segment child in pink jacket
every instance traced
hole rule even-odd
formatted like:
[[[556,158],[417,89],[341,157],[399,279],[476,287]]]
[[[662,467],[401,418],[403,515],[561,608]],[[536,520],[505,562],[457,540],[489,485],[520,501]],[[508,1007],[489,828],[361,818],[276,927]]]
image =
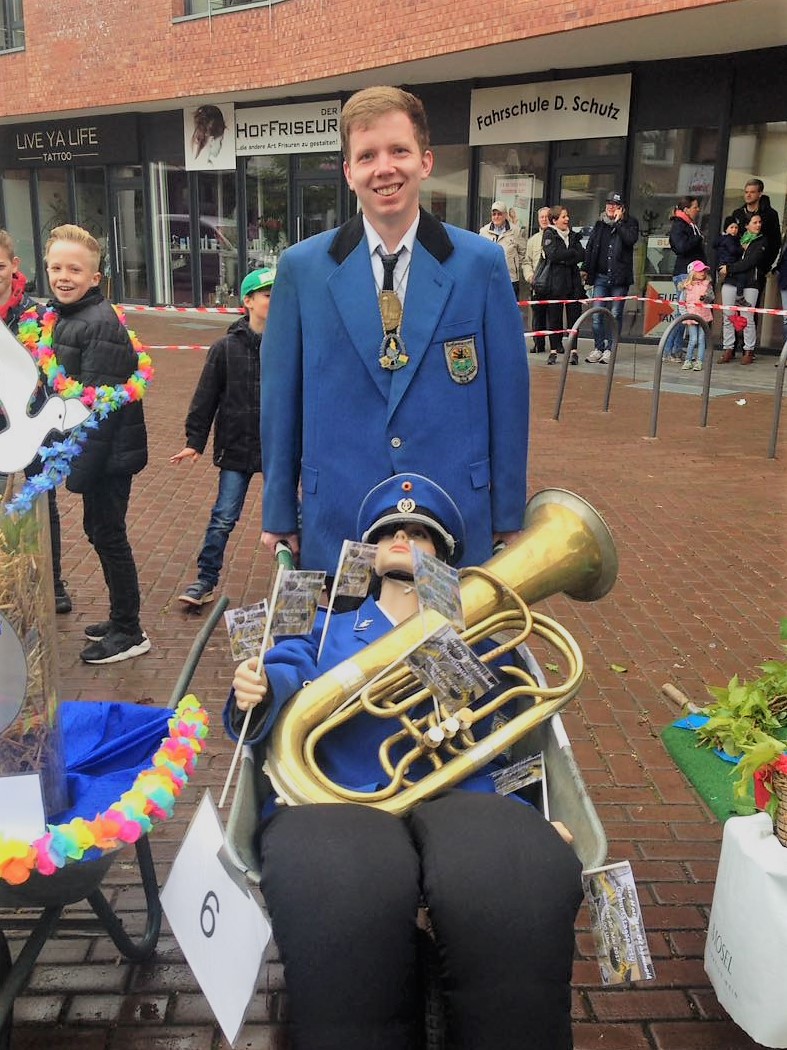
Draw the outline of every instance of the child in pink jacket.
[[[712,319],[712,312],[706,304],[714,300],[709,266],[704,262],[697,260],[689,264],[687,276],[681,286],[683,293],[683,312],[697,314],[710,325]],[[702,371],[705,349],[705,331],[696,321],[689,320],[685,322],[688,329],[688,340],[685,360],[682,366],[683,370]]]

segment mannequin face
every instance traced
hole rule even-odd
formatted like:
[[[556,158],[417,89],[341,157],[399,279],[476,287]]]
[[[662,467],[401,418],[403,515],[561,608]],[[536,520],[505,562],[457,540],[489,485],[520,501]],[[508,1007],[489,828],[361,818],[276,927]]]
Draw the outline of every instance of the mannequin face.
[[[412,574],[413,564],[410,543],[414,543],[419,549],[432,556],[436,555],[436,548],[429,530],[418,522],[409,523],[403,522],[392,526],[377,537],[377,553],[375,559],[375,571],[379,577],[394,571]]]

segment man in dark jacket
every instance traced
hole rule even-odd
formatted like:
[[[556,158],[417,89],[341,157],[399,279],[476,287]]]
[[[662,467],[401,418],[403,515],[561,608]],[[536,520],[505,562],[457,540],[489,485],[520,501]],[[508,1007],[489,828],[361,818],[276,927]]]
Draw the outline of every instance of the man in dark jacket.
[[[99,558],[110,595],[110,619],[87,627],[84,633],[91,643],[79,654],[84,662],[99,664],[117,662],[148,652],[151,643],[139,624],[140,596],[135,562],[126,532],[126,517],[133,475],[141,471],[147,463],[147,436],[141,400],[131,402],[110,413],[91,431],[80,455],[73,461],[66,488],[83,496],[83,527]],[[136,370],[137,358],[127,331],[99,289],[100,244],[84,229],[70,224],[54,228],[45,250],[48,279],[55,299],[50,304],[59,314],[54,330],[54,351],[67,376],[75,378],[86,387],[117,386],[126,383]]]
[[[763,270],[763,278],[771,268],[779,253],[781,238],[781,230],[778,212],[771,206],[769,196],[764,194],[764,183],[758,178],[748,180],[744,187],[744,203],[732,213],[742,234],[753,214],[760,214],[762,221],[762,234],[766,242],[765,264]]]
[[[585,250],[586,283],[593,285],[592,299],[625,296],[634,279],[633,272],[633,249],[639,237],[639,225],[637,219],[627,214],[627,208],[620,193],[614,192],[607,196],[605,209],[591,231]],[[593,316],[594,348],[585,360],[589,362],[609,363],[611,340],[606,327],[604,315],[597,314]],[[620,330],[625,302],[619,301],[599,304],[610,309]]]
[[[762,221],[761,230],[766,245],[758,285],[757,307],[762,307],[767,276],[779,254],[781,239],[781,226],[778,213],[771,205],[769,196],[764,194],[764,182],[757,178],[751,178],[744,185],[744,203],[733,212],[733,216],[738,222],[742,234],[753,214],[759,214]],[[754,314],[754,320],[758,334],[762,323],[762,315]]]
[[[189,606],[200,606],[213,600],[229,536],[240,516],[252,476],[261,471],[260,419],[260,342],[266,319],[275,273],[270,268],[251,271],[241,284],[241,296],[247,315],[231,325],[226,335],[211,346],[186,419],[186,446],[169,460],[176,465],[183,460],[196,461],[204,451],[211,428],[215,421],[213,462],[220,472],[217,498],[197,561],[199,578],[179,595],[179,601]]]

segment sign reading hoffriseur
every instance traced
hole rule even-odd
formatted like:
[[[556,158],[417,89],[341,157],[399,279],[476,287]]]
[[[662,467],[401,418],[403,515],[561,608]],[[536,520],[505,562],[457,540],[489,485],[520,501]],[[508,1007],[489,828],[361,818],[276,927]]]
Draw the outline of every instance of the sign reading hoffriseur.
[[[134,163],[139,161],[138,127],[136,114],[119,114],[105,117],[86,117],[56,120],[43,123],[0,126],[0,154],[3,166],[8,168],[61,166],[65,164],[84,165],[101,165],[111,163]]]
[[[617,75],[477,89],[471,93],[469,141],[470,146],[520,142],[528,142],[625,136],[628,130],[631,83],[631,74]]]
[[[272,106],[235,109],[235,151],[237,155],[279,154],[313,152],[331,152],[340,150],[339,119],[341,104],[339,100],[334,100],[279,106]]]

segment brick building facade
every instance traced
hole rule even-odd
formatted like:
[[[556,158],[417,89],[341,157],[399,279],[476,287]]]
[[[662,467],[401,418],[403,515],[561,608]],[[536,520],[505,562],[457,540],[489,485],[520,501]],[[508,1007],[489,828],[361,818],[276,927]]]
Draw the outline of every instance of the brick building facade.
[[[0,0],[0,76],[9,89],[0,98],[0,218],[12,231],[33,289],[46,295],[41,250],[52,225],[71,220],[90,227],[106,248],[105,277],[112,298],[132,302],[203,304],[233,302],[246,269],[274,261],[288,243],[344,221],[356,207],[342,177],[334,114],[353,90],[374,83],[398,83],[423,96],[429,111],[435,155],[434,174],[424,186],[424,204],[447,221],[473,229],[487,218],[490,201],[503,195],[530,229],[541,203],[567,202],[577,229],[593,224],[608,189],[624,192],[644,231],[636,255],[636,291],[668,291],[672,257],[665,240],[674,198],[688,191],[702,197],[702,227],[710,243],[751,175],[761,178],[781,218],[787,202],[787,15],[782,0],[631,0],[624,12],[607,0],[496,0],[481,7],[462,1],[376,6],[368,17],[350,0],[285,0],[237,5],[230,0],[150,0],[144,5],[84,0],[77,8],[44,6],[41,1]],[[642,334],[643,318],[633,310],[631,330]],[[777,334],[766,326],[762,337],[775,345]]]

